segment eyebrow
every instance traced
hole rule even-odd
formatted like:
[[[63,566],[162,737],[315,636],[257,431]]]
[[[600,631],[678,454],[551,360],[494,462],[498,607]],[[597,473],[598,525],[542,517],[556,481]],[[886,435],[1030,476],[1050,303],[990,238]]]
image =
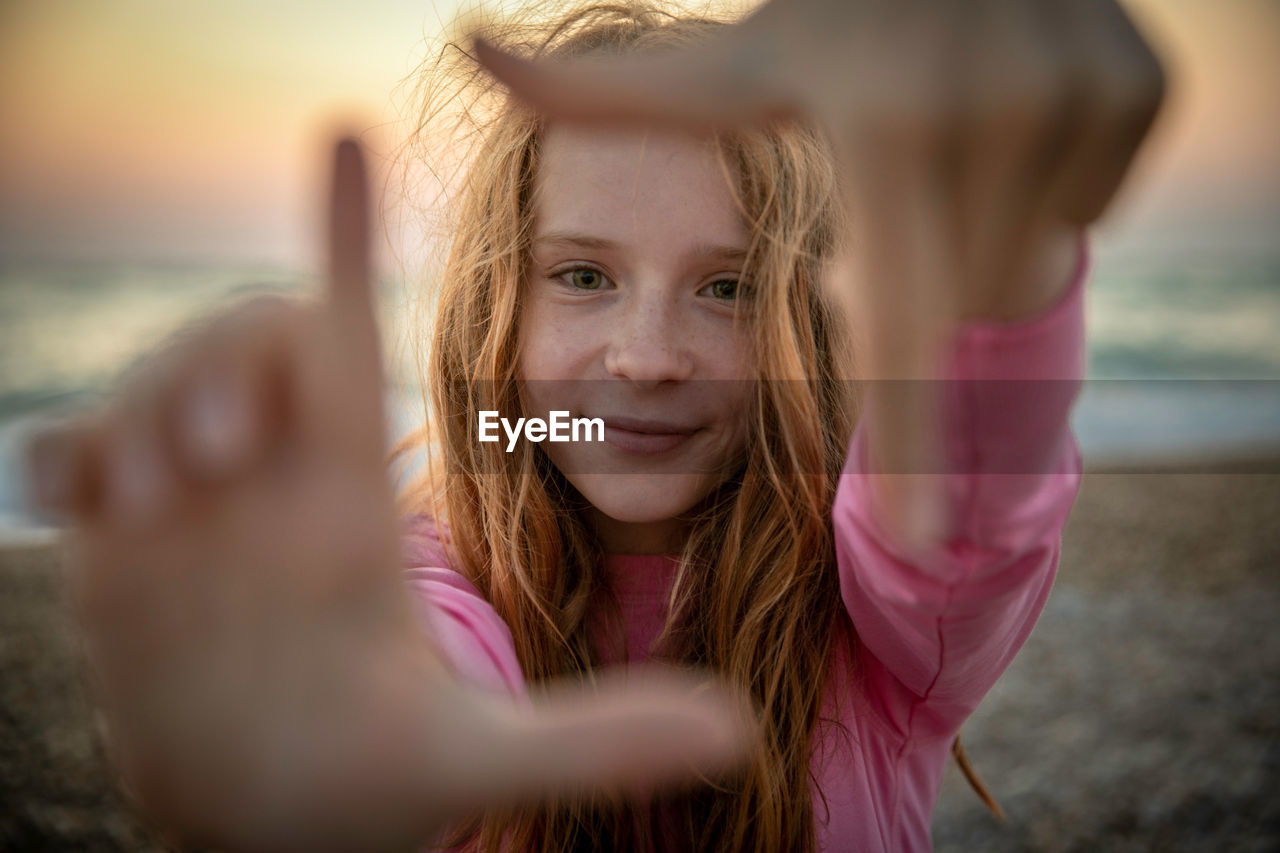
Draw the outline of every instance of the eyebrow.
[[[616,250],[622,247],[620,243],[609,239],[593,235],[558,231],[539,235],[533,239],[534,248],[545,245],[563,246],[595,250]],[[694,257],[721,260],[731,262],[742,262],[748,257],[746,249],[736,246],[709,244],[699,244],[691,250],[690,255]]]

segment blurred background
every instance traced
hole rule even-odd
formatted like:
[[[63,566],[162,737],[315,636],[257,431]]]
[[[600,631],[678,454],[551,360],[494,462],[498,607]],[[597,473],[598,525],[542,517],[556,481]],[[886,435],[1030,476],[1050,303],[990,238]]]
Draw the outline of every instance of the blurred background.
[[[21,536],[31,525],[23,518],[14,461],[23,418],[81,401],[176,325],[248,287],[305,287],[319,253],[317,220],[331,135],[341,126],[358,130],[378,160],[387,166],[404,136],[414,70],[457,9],[456,3],[400,0],[316,4],[295,0],[266,4],[232,0],[214,5],[143,0],[5,0],[0,10],[0,537]],[[1171,101],[1123,196],[1096,234],[1097,263],[1089,294],[1091,377],[1110,380],[1260,380],[1280,378],[1280,97],[1280,7],[1272,0],[1131,0],[1131,12],[1169,63],[1173,84]],[[1092,383],[1077,413],[1076,427],[1089,458],[1108,461],[1264,444],[1280,439],[1280,400],[1269,382]],[[415,246],[414,223],[400,215],[400,185],[391,179],[384,200],[391,231],[382,266],[392,285],[404,284]],[[396,342],[396,311],[389,310],[388,344]]]
[[[1104,838],[1112,845],[1197,837],[1170,816],[1199,815],[1207,849],[1222,849],[1239,814],[1253,815],[1238,849],[1280,842],[1280,817],[1248,797],[1265,788],[1280,793],[1273,605],[1280,554],[1272,528],[1280,514],[1273,473],[1280,467],[1280,133],[1280,4],[1270,0],[1127,0],[1126,6],[1169,66],[1171,100],[1120,201],[1096,231],[1094,273],[1089,288],[1090,378],[1074,420],[1091,472],[1064,551],[1063,581],[1030,647],[971,724],[970,753],[1006,807],[1024,804],[1023,823],[996,829],[963,790],[946,787],[934,829],[941,849],[1077,849]],[[0,545],[9,606],[0,620],[0,700],[12,731],[0,735],[0,849],[17,844],[141,843],[133,824],[102,804],[101,783],[57,768],[95,766],[66,674],[70,651],[40,545],[52,536],[24,511],[18,459],[21,438],[37,416],[92,402],[120,371],[182,323],[247,291],[314,287],[323,185],[333,133],[356,129],[389,177],[382,202],[391,227],[381,257],[390,352],[403,336],[393,295],[409,285],[418,243],[389,166],[403,137],[412,75],[458,4],[425,0],[171,2],[167,0],[0,0]],[[1134,664],[1173,666],[1169,701],[1191,702],[1190,686],[1211,691],[1200,712],[1164,709],[1191,728],[1173,730],[1150,723],[1151,704],[1137,703],[1128,732],[1122,707],[1106,718],[1055,716],[1071,704],[1098,709],[1116,695],[1090,693]],[[1118,741],[1136,749],[1134,761],[1102,780],[1071,775],[1099,753],[1115,756]],[[1218,741],[1174,749],[1229,704],[1243,718]],[[1202,788],[1168,788],[1170,762],[1195,760],[1201,747],[1205,758],[1185,769]],[[1132,801],[1152,773],[1165,777],[1164,799]],[[1038,690],[1032,665],[1080,675]],[[1059,721],[1050,735],[1024,719],[1032,706]],[[1091,805],[1054,799],[1064,777]],[[1062,648],[1083,648],[1084,662],[1063,663]],[[1238,658],[1239,681],[1222,676],[1224,660]],[[39,722],[46,711],[65,722],[54,732]],[[1192,613],[1175,628],[1167,620],[1180,606]],[[1192,623],[1200,645],[1177,645]],[[1024,730],[1026,741],[1008,743],[1008,729]],[[1161,749],[1142,738],[1155,725]],[[411,407],[394,401],[402,426]]]

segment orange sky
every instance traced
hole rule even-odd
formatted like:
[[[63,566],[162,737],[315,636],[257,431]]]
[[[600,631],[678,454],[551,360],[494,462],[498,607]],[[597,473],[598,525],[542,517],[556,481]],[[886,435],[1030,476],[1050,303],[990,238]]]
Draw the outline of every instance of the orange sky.
[[[396,117],[390,93],[421,56],[422,36],[450,18],[456,0],[364,0],[360,3],[228,0],[206,4],[150,0],[8,0],[0,5],[0,253],[261,260],[297,265],[312,255],[322,134],[340,116],[352,116],[365,129]],[[1269,244],[1280,220],[1280,127],[1280,5],[1267,0],[1130,0],[1130,6],[1174,69],[1175,97],[1140,173],[1108,226],[1115,240],[1143,245],[1184,244],[1190,239],[1223,246]],[[392,128],[369,136],[375,148],[387,151],[396,136]]]

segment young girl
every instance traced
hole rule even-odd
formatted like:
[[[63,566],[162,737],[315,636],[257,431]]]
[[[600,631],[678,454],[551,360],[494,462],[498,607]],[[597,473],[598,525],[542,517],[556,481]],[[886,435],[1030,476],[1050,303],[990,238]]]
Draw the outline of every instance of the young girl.
[[[1061,531],[1079,483],[1080,459],[1066,421],[1083,369],[1082,290],[1087,260],[1079,229],[1060,221],[1025,238],[1036,250],[1016,297],[973,286],[961,292],[936,394],[943,468],[920,469],[944,496],[943,538],[922,547],[900,527],[877,482],[888,475],[874,417],[859,418],[850,320],[823,287],[849,225],[836,162],[824,135],[800,121],[717,133],[556,121],[501,101],[469,166],[439,297],[426,385],[433,419],[398,449],[429,449],[431,466],[394,511],[378,461],[382,431],[358,152],[339,150],[331,235],[332,296],[326,306],[262,305],[220,322],[133,387],[119,409],[73,431],[61,458],[81,472],[45,501],[76,515],[80,600],[122,770],[149,806],[193,835],[231,845],[379,846],[416,838],[469,849],[928,850],[931,809],[957,731],[1027,638],[1053,583]],[[713,42],[722,25],[641,7],[595,7],[552,21],[534,47],[558,57],[659,56]],[[710,671],[748,697],[754,726],[680,698],[681,683],[655,680],[540,719],[522,711],[533,688],[561,677],[595,683],[605,667],[649,660]],[[602,422],[601,440],[539,441],[536,431],[481,441],[481,414],[549,420],[555,412]],[[680,789],[661,785],[684,760],[709,775]],[[591,780],[649,784],[639,790],[571,788]],[[512,798],[538,789],[561,794],[540,804]],[[873,415],[898,389],[865,394]],[[411,598],[391,569],[407,561]]]

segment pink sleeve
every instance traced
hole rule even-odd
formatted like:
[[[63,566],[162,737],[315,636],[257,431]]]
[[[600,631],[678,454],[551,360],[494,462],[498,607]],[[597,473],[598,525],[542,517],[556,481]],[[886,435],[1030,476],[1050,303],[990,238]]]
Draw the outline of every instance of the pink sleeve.
[[[519,700],[527,700],[527,690],[508,626],[474,586],[459,573],[448,568],[445,551],[430,520],[421,515],[404,519],[402,542],[402,559],[407,568],[406,579],[414,597],[421,623],[430,640],[452,671],[462,679],[482,688],[510,694]]]
[[[948,737],[958,729],[1021,648],[1045,604],[1057,566],[1062,531],[1080,483],[1081,459],[1067,419],[1084,374],[1083,284],[1088,268],[1087,243],[1082,233],[1078,266],[1069,289],[1052,308],[1034,318],[1010,324],[973,324],[962,327],[948,347],[945,382],[939,384],[946,469],[940,473],[950,520],[946,542],[925,554],[907,557],[878,521],[867,459],[866,420],[855,431],[832,510],[842,597],[858,634],[866,695],[892,729],[904,737]]]

